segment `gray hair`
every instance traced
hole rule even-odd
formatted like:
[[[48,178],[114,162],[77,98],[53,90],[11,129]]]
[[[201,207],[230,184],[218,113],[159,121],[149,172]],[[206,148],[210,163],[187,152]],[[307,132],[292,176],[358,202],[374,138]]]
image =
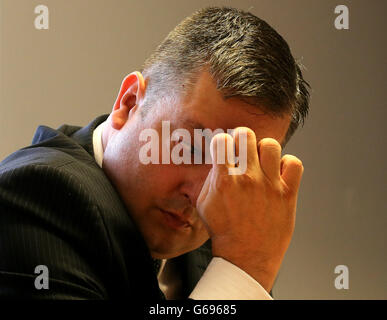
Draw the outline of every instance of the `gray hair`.
[[[182,90],[189,90],[194,84],[201,70],[207,69],[215,80],[219,91],[223,94],[225,98],[238,97],[249,103],[259,106],[266,112],[275,116],[290,114],[292,119],[283,143],[283,147],[288,141],[300,124],[303,124],[309,110],[309,99],[308,84],[303,78],[300,64],[294,60],[289,47],[285,40],[270,26],[266,22],[250,13],[233,8],[223,7],[209,7],[198,11],[185,19],[172,30],[151,56],[144,63],[143,74],[147,81],[147,89],[144,105],[149,107],[154,100],[169,93],[180,94]]]

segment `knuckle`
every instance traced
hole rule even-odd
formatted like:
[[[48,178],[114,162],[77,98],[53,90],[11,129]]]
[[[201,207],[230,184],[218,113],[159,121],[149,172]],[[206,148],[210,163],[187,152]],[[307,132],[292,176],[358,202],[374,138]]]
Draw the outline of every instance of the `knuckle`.
[[[256,138],[255,133],[253,130],[247,127],[239,127],[235,128],[233,133],[235,137],[235,135],[237,135],[242,134],[240,133],[246,134],[247,138]]]
[[[250,175],[246,173],[239,176],[238,177],[238,182],[239,186],[243,189],[252,188],[258,188],[263,186],[263,182],[262,184],[259,179],[257,179],[251,175]]]
[[[233,139],[232,136],[226,133],[218,133],[212,138],[210,146],[211,150],[213,148],[216,150],[220,148],[225,148],[228,144],[229,143],[233,143]]]
[[[278,198],[282,198],[284,194],[283,190],[280,186],[279,184],[275,186],[272,189],[272,191],[275,197]]]
[[[301,161],[299,159],[295,158],[294,160],[293,158],[292,164],[293,166],[299,169],[303,170],[303,165]]]
[[[248,128],[246,128],[247,130],[245,131],[246,137],[248,141],[254,141],[255,145],[256,143],[256,136],[253,130],[252,130]]]
[[[252,141],[256,146],[256,137],[255,132],[251,129],[247,127],[238,127],[234,129],[232,135],[234,139],[239,140],[242,138],[242,139],[246,139],[248,141]]]
[[[225,133],[217,133],[213,138],[214,142],[218,142],[217,141],[230,139],[232,137],[229,134]]]
[[[282,198],[283,194],[283,188],[280,182],[278,181],[271,181],[267,179],[265,179],[265,189],[270,195],[276,199]]]
[[[259,144],[261,148],[270,149],[277,149],[281,150],[281,146],[278,141],[272,138],[264,138],[260,140]]]
[[[215,182],[215,188],[217,191],[221,191],[223,192],[230,188],[232,181],[233,180],[229,178],[231,177],[227,175],[218,175]]]
[[[298,158],[292,155],[286,154],[288,155],[284,155],[283,159],[290,165],[297,167],[303,170],[303,165],[302,161]]]

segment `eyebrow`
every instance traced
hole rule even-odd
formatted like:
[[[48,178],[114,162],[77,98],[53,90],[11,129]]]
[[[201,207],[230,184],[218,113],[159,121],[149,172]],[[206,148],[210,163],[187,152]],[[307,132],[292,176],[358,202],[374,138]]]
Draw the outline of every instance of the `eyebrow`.
[[[201,123],[195,120],[187,119],[183,121],[183,124],[188,126],[194,129],[199,129],[203,130],[208,129],[210,128],[207,128]],[[281,142],[279,141],[278,141],[280,144],[282,149],[283,150],[285,146],[283,144],[285,140],[286,135],[286,133],[284,138],[283,138]],[[256,115],[254,116],[264,115],[264,113],[262,114],[250,113],[252,114]],[[208,137],[206,136],[204,136],[205,140],[208,141]],[[257,140],[257,147],[259,143],[259,140]]]
[[[202,130],[202,132],[207,129],[213,131],[213,130],[209,128],[204,126],[203,124],[198,121],[189,119],[185,119],[183,122],[183,124],[195,130],[196,129]],[[211,141],[207,135],[204,135],[202,136],[209,145]]]
[[[206,129],[204,125],[203,124],[199,122],[194,120],[186,119],[183,123],[188,126],[194,129],[202,129],[202,130]]]

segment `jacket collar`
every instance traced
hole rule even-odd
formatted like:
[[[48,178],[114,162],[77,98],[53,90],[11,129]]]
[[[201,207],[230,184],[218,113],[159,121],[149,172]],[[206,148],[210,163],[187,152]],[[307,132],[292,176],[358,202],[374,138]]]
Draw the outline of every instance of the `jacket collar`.
[[[93,140],[93,132],[97,127],[99,125],[103,122],[108,118],[108,113],[98,117],[89,123],[89,124],[82,128],[78,128],[78,130],[73,130],[74,127],[70,127],[65,125],[58,128],[58,132],[59,130],[73,139],[87,151],[90,155],[94,157]]]

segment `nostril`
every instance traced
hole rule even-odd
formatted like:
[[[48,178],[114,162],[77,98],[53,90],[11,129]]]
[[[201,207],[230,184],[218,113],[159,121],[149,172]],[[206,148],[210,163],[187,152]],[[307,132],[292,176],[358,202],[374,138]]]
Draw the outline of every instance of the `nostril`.
[[[188,201],[191,207],[193,205],[192,202],[191,197],[186,193],[184,193],[184,196]]]

